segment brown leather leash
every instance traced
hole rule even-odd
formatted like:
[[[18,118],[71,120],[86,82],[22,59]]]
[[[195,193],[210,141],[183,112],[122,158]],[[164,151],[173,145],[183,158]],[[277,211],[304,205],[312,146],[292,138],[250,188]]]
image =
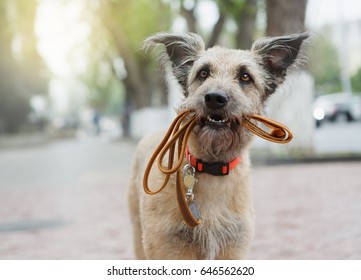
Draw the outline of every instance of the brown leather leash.
[[[266,140],[277,143],[281,144],[285,144],[291,141],[293,137],[292,132],[284,125],[271,119],[258,115],[253,115],[243,118],[242,125],[252,132],[256,135]],[[250,119],[263,123],[266,126],[271,129],[271,132],[268,132],[262,129],[250,121]]]
[[[145,193],[152,195],[159,193],[164,189],[168,182],[171,175],[177,172],[176,181],[176,189],[178,206],[185,222],[190,227],[197,227],[203,220],[199,217],[195,217],[190,208],[191,205],[188,200],[184,190],[184,184],[181,171],[180,171],[185,155],[188,138],[196,122],[195,114],[190,111],[186,111],[177,115],[177,116],[170,126],[163,139],[151,157],[145,171],[143,181],[143,186]],[[280,123],[265,117],[257,115],[251,115],[243,118],[241,124],[256,135],[272,142],[284,144],[289,142],[294,136],[287,127]],[[165,175],[162,185],[153,192],[149,186],[149,175],[156,159],[160,171]],[[262,129],[252,122],[251,119],[262,123],[266,126],[271,129],[270,133]],[[165,168],[163,165],[164,158],[168,152],[168,158],[167,165]],[[177,147],[177,161],[174,162],[174,155]]]

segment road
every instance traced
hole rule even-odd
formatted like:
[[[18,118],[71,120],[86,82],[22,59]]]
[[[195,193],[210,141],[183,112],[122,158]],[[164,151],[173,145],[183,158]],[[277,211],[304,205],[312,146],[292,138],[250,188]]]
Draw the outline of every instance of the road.
[[[108,143],[98,139],[86,139],[79,141],[73,140],[57,142],[46,145],[19,149],[1,150],[0,156],[0,259],[108,259],[131,258],[132,252],[129,242],[130,238],[129,223],[124,191],[128,178],[134,143]]]
[[[87,138],[79,140],[66,140],[36,146],[0,149],[0,259],[134,259],[129,218],[125,198],[125,191],[135,144],[127,141],[109,142],[99,138]],[[345,162],[256,166],[252,171],[256,217],[256,234],[254,244],[249,257],[253,259],[361,259],[361,182],[360,178],[361,161]]]
[[[315,137],[315,146],[314,148],[317,153],[361,153],[361,121],[348,123],[345,121],[340,121],[333,123],[325,123],[320,127],[316,130]]]

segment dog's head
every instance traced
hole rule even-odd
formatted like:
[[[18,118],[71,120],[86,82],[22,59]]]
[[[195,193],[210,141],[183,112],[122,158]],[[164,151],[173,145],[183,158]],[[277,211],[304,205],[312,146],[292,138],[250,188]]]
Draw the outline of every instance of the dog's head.
[[[197,144],[198,157],[208,161],[227,161],[239,154],[241,149],[250,142],[251,134],[239,124],[244,116],[252,114],[258,114],[262,112],[265,101],[285,79],[288,68],[300,60],[299,56],[300,49],[305,39],[309,37],[308,33],[297,34],[286,36],[261,39],[255,42],[250,50],[229,49],[217,46],[206,50],[202,38],[194,33],[179,34],[165,33],[158,33],[146,39],[145,45],[149,46],[162,43],[165,47],[164,57],[170,64],[173,74],[183,89],[185,97],[177,110],[181,111],[188,110],[194,111],[198,122],[193,134],[193,141]]]

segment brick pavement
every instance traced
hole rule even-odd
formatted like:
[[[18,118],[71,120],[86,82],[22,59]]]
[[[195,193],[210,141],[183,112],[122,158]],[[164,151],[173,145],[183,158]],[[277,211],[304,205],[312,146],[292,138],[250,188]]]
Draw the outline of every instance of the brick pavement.
[[[255,168],[253,175],[254,181],[254,191],[256,215],[256,237],[250,257],[256,259],[361,259],[361,222],[360,218],[361,212],[361,162],[337,162],[337,163],[280,165],[276,166],[266,166]]]
[[[34,183],[31,188],[23,187],[9,181],[0,183],[0,259],[130,259],[134,257],[132,247],[129,220],[124,194],[130,167],[123,162],[130,159],[134,144],[125,144],[101,145],[98,149],[108,149],[104,156],[98,155],[97,159],[101,160],[114,155],[109,164],[101,165],[97,164],[88,168],[80,168],[70,182],[58,182],[59,186],[50,188]],[[250,259],[361,259],[361,222],[359,218],[361,213],[361,162],[337,162],[335,163],[275,165],[271,166],[256,166],[253,170],[254,193],[256,216],[256,235],[250,255]],[[3,164],[0,176],[11,170],[4,170]],[[0,152],[0,167],[1,158],[5,154]],[[11,161],[6,159],[10,166]]]

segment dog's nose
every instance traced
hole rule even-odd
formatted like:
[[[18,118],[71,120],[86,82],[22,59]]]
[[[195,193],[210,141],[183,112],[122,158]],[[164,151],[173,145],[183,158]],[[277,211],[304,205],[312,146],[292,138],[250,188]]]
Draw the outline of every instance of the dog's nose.
[[[205,96],[205,103],[208,108],[213,109],[219,109],[223,108],[226,104],[228,100],[228,98],[225,92],[221,91],[214,91],[207,93]]]

